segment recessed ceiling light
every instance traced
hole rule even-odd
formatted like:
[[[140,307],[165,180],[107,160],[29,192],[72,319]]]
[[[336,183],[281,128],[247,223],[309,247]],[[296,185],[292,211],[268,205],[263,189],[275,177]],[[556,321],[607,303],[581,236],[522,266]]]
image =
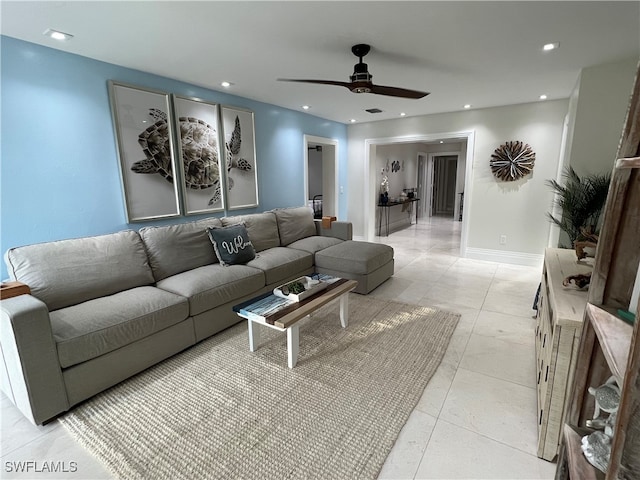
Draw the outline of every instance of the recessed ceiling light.
[[[311,107],[308,105],[304,105],[301,107],[305,110],[307,110]]]
[[[73,36],[73,35],[59,31],[49,28],[43,32],[43,35],[49,36],[50,38],[61,41],[68,40],[74,37]]]
[[[440,140],[439,143],[442,144],[445,142],[442,140]]]
[[[231,86],[232,85],[234,85],[230,82],[226,81],[222,81],[221,84],[221,86],[227,88]]]
[[[546,100],[548,98],[546,94],[543,94],[539,96],[539,99],[542,100]]]
[[[405,112],[401,112],[400,115],[401,116],[406,116],[406,113]]]
[[[355,123],[356,121],[356,119],[351,119],[350,121],[351,123]]]
[[[557,49],[559,47],[559,43],[557,42],[553,43],[548,43],[542,46],[544,51],[549,51]]]
[[[471,108],[471,104],[466,104],[462,107],[465,109],[469,109]]]

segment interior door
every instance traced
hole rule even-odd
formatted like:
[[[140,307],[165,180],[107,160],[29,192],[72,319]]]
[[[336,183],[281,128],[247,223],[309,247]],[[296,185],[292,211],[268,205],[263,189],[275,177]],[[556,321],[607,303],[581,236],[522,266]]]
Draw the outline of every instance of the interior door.
[[[455,207],[457,159],[455,154],[450,156],[438,156],[434,157],[434,172],[433,203],[432,214],[437,215],[454,216]]]

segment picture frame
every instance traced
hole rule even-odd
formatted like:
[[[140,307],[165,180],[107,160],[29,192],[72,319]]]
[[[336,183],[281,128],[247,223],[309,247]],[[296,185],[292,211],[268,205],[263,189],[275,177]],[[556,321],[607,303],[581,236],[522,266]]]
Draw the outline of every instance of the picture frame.
[[[220,146],[219,109],[217,104],[194,98],[172,95],[176,136],[177,158],[181,174],[180,186],[182,194],[182,202],[185,215],[190,215],[219,212],[224,210],[226,193],[223,184],[222,172],[224,167]]]
[[[113,124],[115,133],[127,223],[140,222],[154,219],[175,217],[181,215],[178,181],[176,179],[177,165],[174,153],[174,130],[170,97],[168,93],[109,80],[108,85]]]
[[[233,210],[255,207],[259,205],[257,177],[257,164],[255,144],[254,113],[248,110],[233,107],[221,106],[221,117],[225,159],[224,166],[226,193],[226,209]]]

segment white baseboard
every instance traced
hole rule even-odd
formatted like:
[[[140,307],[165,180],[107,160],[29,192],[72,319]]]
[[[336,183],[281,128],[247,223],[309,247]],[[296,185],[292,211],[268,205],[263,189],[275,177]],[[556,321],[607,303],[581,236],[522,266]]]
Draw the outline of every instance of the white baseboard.
[[[510,251],[494,250],[468,247],[465,253],[465,257],[473,259],[519,265],[526,266],[541,267],[544,260],[544,254],[533,254]]]

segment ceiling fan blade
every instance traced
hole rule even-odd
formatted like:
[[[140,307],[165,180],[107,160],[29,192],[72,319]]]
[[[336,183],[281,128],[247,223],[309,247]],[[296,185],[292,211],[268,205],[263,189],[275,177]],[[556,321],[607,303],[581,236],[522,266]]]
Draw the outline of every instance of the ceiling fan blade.
[[[351,87],[351,82],[347,82],[327,80],[300,79],[290,79],[278,78],[277,81],[295,82],[302,83],[321,84],[330,85],[343,86],[349,88]]]
[[[429,92],[425,92],[401,88],[377,85],[370,84],[370,93],[390,96],[406,98],[413,99],[419,99],[424,97],[430,94]]]
[[[371,46],[366,44],[359,44],[352,47],[352,53],[359,58],[359,62],[354,66],[354,73],[350,76],[351,82],[336,81],[328,80],[302,79],[286,79],[280,78],[276,80],[281,81],[342,86],[347,88],[354,93],[369,93],[411,99],[420,99],[430,94],[429,92],[425,92],[395,87],[375,85],[371,82],[372,76],[369,72],[367,64],[363,62],[363,57],[369,53]]]

